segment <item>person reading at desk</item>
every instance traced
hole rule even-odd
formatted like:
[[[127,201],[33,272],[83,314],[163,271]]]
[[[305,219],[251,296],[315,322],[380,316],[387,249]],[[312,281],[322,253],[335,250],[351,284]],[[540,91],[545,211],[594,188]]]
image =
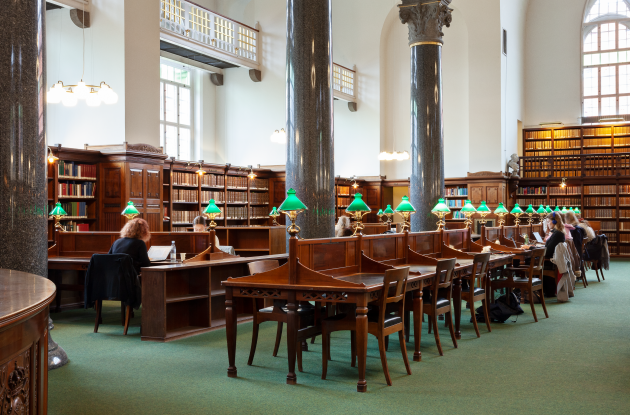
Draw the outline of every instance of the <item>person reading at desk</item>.
[[[193,221],[193,232],[205,232],[206,230],[206,219],[202,216],[197,216]],[[214,242],[216,247],[220,249],[220,245],[218,237],[217,237],[215,233],[215,240]]]
[[[127,254],[132,258],[135,270],[139,275],[141,267],[149,267],[151,263],[148,255],[146,243],[149,241],[151,236],[148,224],[144,219],[136,218],[128,222],[123,228],[120,233],[121,238],[115,241],[108,253],[111,254]]]

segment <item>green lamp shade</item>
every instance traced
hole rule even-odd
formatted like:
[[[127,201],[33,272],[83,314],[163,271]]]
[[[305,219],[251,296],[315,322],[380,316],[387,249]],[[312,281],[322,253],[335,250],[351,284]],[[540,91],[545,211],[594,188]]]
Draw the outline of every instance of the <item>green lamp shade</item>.
[[[382,209],[379,209],[379,211],[377,213],[378,216],[382,216],[384,214]]]
[[[491,211],[486,204],[486,202],[482,200],[481,204],[477,210],[478,213],[491,213]]]
[[[279,215],[279,214],[276,207],[273,207],[271,212],[270,212],[269,216],[272,216]]]
[[[560,212],[560,209],[557,205],[556,208],[553,210],[556,212]]]
[[[541,215],[547,213],[543,205],[541,204],[536,212],[537,214]]]
[[[308,208],[297,198],[296,193],[294,189],[290,188],[287,192],[287,197],[278,209],[280,211],[287,211],[285,212],[307,210]]]
[[[545,209],[546,213],[551,213],[553,212],[549,205],[547,205]]]
[[[416,209],[409,203],[409,199],[406,195],[402,197],[402,202],[399,204],[395,210],[397,212],[416,212]],[[440,198],[440,201],[444,202],[444,200]]]
[[[139,215],[140,213],[134,205],[132,201],[129,201],[127,206],[125,208],[121,214],[122,215]]]
[[[561,213],[565,214],[566,213],[568,212],[566,208],[567,207],[563,207],[563,210],[562,208]]]
[[[354,201],[347,207],[346,212],[370,212],[371,210],[367,204],[362,200],[362,196],[360,193],[356,193]]]
[[[574,211],[574,213],[579,215],[581,214],[581,210],[580,212],[579,208],[576,207]]]
[[[433,213],[442,212],[447,213],[451,212],[447,205],[446,204],[444,199],[442,198],[441,197],[435,207],[430,211]]]
[[[464,207],[461,210],[461,212],[476,212],[476,210],[474,206],[472,204],[470,200],[466,200]]]
[[[394,212],[391,207],[391,205],[387,205],[387,208],[382,212],[387,215],[388,214],[394,214]]]
[[[514,208],[513,209],[510,213],[513,214],[520,214],[524,213],[518,204],[515,204]]]
[[[66,216],[67,214],[63,208],[61,207],[61,203],[58,202],[54,208],[49,214],[51,216]]]
[[[534,214],[535,212],[531,203],[526,210],[525,213],[530,214]]]
[[[571,206],[568,210],[571,212],[574,212],[573,206],[572,208]]]
[[[510,212],[504,207],[503,203],[499,203],[499,204],[497,208],[494,212],[496,214],[507,214]]]
[[[203,213],[208,214],[220,214],[221,212],[220,208],[217,206],[214,199],[210,199],[209,202],[208,206],[206,208],[203,212]]]

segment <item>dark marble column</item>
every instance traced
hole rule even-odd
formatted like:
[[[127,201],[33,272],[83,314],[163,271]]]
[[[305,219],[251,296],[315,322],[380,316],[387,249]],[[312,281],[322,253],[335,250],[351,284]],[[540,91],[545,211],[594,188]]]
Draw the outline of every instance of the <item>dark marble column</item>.
[[[409,42],[411,57],[411,155],[412,171],[410,181],[410,202],[418,212],[411,216],[411,230],[415,232],[435,230],[437,218],[429,212],[444,192],[444,157],[443,134],[442,79],[442,26],[450,26],[452,10],[448,6],[452,0],[426,0],[422,1],[404,0],[399,7],[399,15],[403,24],[407,24],[409,29]]]
[[[301,229],[301,238],[321,238],[334,236],[335,203],[334,186],[333,115],[332,66],[332,43],[331,0],[287,0],[287,50],[286,54],[287,142],[286,189],[295,188],[298,197],[309,208],[308,212],[301,214],[297,222]]]

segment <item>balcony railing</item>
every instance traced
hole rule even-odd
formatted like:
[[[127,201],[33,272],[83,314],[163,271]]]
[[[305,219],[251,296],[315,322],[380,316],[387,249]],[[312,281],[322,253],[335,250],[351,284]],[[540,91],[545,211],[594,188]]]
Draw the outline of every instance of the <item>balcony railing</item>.
[[[195,4],[184,0],[161,0],[160,17],[160,26],[163,34],[174,35],[176,41],[186,39],[201,46],[214,51],[213,55],[222,60],[254,69],[259,69],[259,30],[227,18]]]
[[[524,179],[574,178],[595,177],[626,177],[630,176],[630,154],[626,153],[617,154],[613,153],[603,153],[599,154],[591,154],[560,156],[521,157],[520,162],[521,172],[520,176]]]

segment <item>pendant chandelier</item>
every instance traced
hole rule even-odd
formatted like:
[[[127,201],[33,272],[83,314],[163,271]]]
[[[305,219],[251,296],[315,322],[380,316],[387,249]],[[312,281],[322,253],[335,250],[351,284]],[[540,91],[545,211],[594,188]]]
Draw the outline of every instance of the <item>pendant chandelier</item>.
[[[82,23],[83,49],[83,69],[81,79],[79,83],[75,85],[65,85],[61,80],[53,84],[47,95],[47,103],[62,103],[64,106],[71,107],[76,105],[79,99],[85,99],[88,106],[95,107],[100,106],[101,102],[108,104],[115,104],[118,100],[118,95],[114,92],[110,86],[103,82],[98,85],[88,85],[83,80],[85,69],[85,13],[82,9],[83,16]]]
[[[390,161],[394,160],[398,161],[407,160],[410,158],[409,154],[407,151],[399,152],[394,152],[390,153],[384,151],[379,154],[378,159],[382,161]]]

